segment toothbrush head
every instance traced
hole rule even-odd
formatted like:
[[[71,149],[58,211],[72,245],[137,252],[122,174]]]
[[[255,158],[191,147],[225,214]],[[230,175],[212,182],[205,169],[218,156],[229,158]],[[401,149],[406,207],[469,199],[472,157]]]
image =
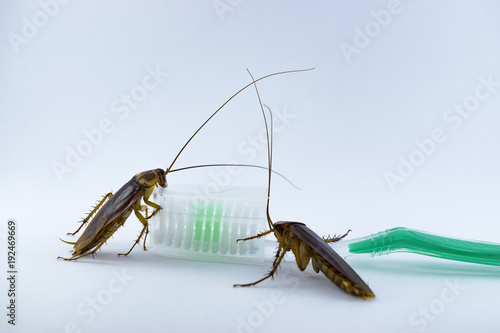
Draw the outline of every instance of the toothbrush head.
[[[255,239],[245,242],[236,242],[236,240],[252,236],[267,228],[266,211],[266,200],[267,192],[266,188],[236,187],[209,188],[195,185],[179,185],[173,184],[166,188],[157,188],[153,195],[156,201],[162,208],[159,213],[150,219],[151,240],[150,249],[158,254],[174,258],[209,261],[256,264],[263,264],[265,255],[265,239]]]

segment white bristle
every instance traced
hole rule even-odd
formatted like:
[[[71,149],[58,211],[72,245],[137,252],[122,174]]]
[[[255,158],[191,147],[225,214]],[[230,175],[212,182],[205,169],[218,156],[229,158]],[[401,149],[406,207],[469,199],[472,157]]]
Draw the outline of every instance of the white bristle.
[[[237,239],[251,237],[267,229],[266,215],[266,198],[267,192],[265,188],[231,187],[224,187],[206,194],[204,187],[193,185],[171,185],[164,189],[155,190],[154,201],[163,208],[154,218],[150,219],[151,241],[150,247],[153,252],[170,257],[186,259],[257,264],[262,264],[264,260],[264,239],[254,239],[247,241],[236,242]]]

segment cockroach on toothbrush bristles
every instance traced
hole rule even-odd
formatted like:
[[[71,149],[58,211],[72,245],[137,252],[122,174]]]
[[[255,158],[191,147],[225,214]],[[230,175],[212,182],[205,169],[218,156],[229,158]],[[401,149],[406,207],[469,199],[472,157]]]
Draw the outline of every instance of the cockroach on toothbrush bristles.
[[[169,173],[193,168],[219,166],[235,166],[235,164],[216,164],[198,165],[176,169],[172,168],[177,159],[189,143],[196,135],[224,106],[241,92],[256,82],[272,76],[288,73],[307,71],[312,69],[278,72],[264,76],[250,83],[238,91],[225,102],[197,129],[180,150],[170,165],[166,170],[156,169],[141,172],[135,175],[114,194],[108,193],[103,198],[91,211],[76,231],[68,234],[75,235],[90,219],[90,223],[76,242],[61,241],[74,245],[72,257],[68,258],[58,257],[58,258],[71,261],[76,260],[95,253],[125,222],[133,211],[144,227],[128,252],[118,255],[128,255],[144,236],[143,246],[146,251],[146,238],[149,231],[148,220],[162,209],[158,204],[148,201],[156,186],[167,187],[166,175]],[[154,209],[148,217],[148,206]],[[255,167],[259,168],[259,166],[241,164],[240,166]],[[145,205],[141,205],[141,199],[144,201]],[[144,216],[141,212],[145,212]]]
[[[267,136],[268,164],[268,189],[266,213],[268,222],[269,230],[252,237],[236,240],[243,241],[262,237],[273,232],[279,243],[271,271],[262,278],[252,283],[244,284],[235,284],[234,287],[246,287],[255,285],[271,277],[273,277],[285,255],[288,251],[292,251],[295,257],[298,268],[303,272],[311,260],[313,268],[316,273],[320,271],[332,282],[347,293],[360,297],[364,299],[371,298],[375,296],[373,292],[369,287],[359,276],[327,243],[337,241],[346,236],[349,231],[345,234],[339,237],[327,238],[321,238],[303,223],[299,222],[280,221],[273,223],[270,217],[269,210],[269,204],[271,180],[273,135],[273,118],[271,109],[266,106],[270,114],[270,126],[268,127],[267,119],[256,84],[254,84],[264,120]]]

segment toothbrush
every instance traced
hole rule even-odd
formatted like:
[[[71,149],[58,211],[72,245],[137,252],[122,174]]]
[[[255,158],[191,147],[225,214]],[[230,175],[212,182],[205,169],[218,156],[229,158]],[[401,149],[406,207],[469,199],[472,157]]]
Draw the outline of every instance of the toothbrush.
[[[175,258],[208,261],[227,262],[245,264],[264,264],[266,260],[272,260],[278,242],[260,238],[238,243],[236,240],[252,236],[267,228],[265,212],[266,198],[266,188],[235,187],[213,188],[209,191],[206,187],[187,185],[172,185],[165,189],[161,189],[152,194],[163,208],[158,215],[150,220],[151,236],[150,250],[158,254]],[[402,227],[396,227],[363,237],[335,242],[328,244],[342,257],[363,255],[378,256],[401,252],[412,253],[458,261],[488,265],[500,266],[500,244],[452,238]]]
[[[475,241],[448,237],[408,228],[402,227],[396,227],[370,235],[350,240],[344,240],[334,243],[330,243],[333,249],[341,255],[364,255],[379,256],[394,253],[400,253],[405,252],[458,261],[487,265],[500,266],[500,244],[480,241]]]

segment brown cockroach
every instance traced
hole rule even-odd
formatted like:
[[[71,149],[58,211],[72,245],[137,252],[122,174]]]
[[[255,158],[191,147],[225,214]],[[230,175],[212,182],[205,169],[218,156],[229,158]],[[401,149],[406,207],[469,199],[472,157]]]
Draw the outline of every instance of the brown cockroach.
[[[169,173],[193,168],[217,166],[235,166],[235,164],[212,164],[192,166],[176,169],[172,169],[175,162],[186,147],[196,135],[224,106],[241,92],[256,82],[272,76],[288,73],[307,71],[311,69],[278,72],[264,76],[250,83],[238,91],[225,102],[197,129],[180,150],[170,165],[166,170],[160,169],[148,170],[135,175],[114,194],[108,193],[103,198],[91,211],[76,231],[68,234],[75,235],[86,223],[90,221],[86,229],[76,242],[61,241],[74,245],[72,257],[68,258],[57,257],[66,260],[76,260],[89,255],[93,255],[125,222],[133,211],[144,227],[128,252],[118,255],[128,255],[144,236],[143,246],[146,251],[146,238],[149,231],[148,220],[157,213],[162,207],[148,200],[156,186],[167,187],[166,175]],[[147,210],[148,206],[155,210],[148,216]],[[259,167],[259,166],[241,164],[238,166]],[[141,205],[141,199],[144,201],[145,205]],[[144,211],[144,216],[140,213]]]
[[[269,208],[270,188],[271,184],[273,128],[273,118],[271,109],[266,106],[270,114],[270,136],[265,112],[260,98],[256,83],[254,83],[255,88],[261,107],[267,134],[268,166],[268,189],[266,213],[268,222],[269,230],[252,237],[236,240],[243,241],[262,237],[273,232],[279,243],[272,268],[263,278],[252,283],[244,284],[235,284],[234,287],[246,287],[255,285],[271,277],[272,279],[286,253],[292,251],[295,257],[298,268],[303,272],[311,260],[313,268],[316,273],[322,272],[328,279],[345,292],[365,299],[375,297],[374,293],[369,287],[347,263],[344,259],[333,250],[327,243],[338,241],[347,235],[350,230],[345,234],[339,237],[325,238],[320,237],[303,223],[299,222],[280,221],[273,223],[270,217]]]

